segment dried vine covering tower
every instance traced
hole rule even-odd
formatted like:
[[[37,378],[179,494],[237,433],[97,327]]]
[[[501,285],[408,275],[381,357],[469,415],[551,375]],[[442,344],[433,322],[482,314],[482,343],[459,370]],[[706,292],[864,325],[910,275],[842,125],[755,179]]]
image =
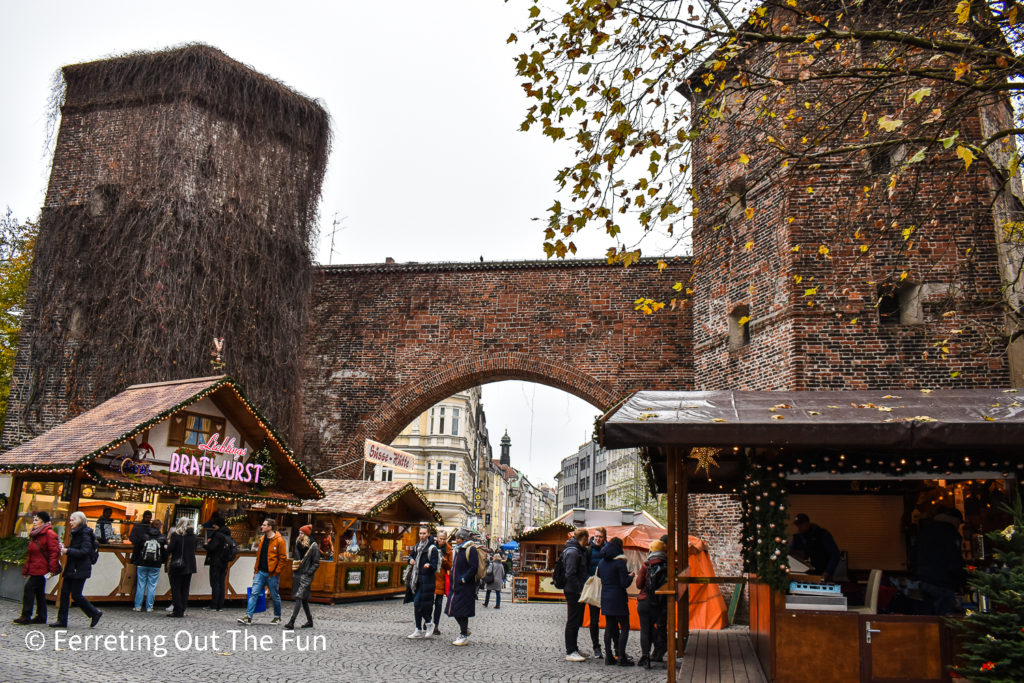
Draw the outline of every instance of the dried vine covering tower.
[[[61,120],[44,207],[2,446],[17,444],[102,401],[131,384],[213,374],[209,363],[213,337],[224,337],[227,369],[284,432],[292,432],[300,417],[301,344],[307,320],[316,208],[329,147],[328,115],[321,106],[205,45],[191,45],[162,52],[136,54],[64,67],[60,94]]]

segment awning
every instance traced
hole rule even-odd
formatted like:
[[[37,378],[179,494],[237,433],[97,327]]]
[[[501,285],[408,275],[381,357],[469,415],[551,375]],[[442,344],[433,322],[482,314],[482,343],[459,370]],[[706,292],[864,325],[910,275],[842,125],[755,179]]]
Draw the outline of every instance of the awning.
[[[873,447],[894,450],[935,450],[965,448],[1020,448],[1024,441],[1024,394],[1013,388],[941,391],[911,390],[873,391],[726,391],[686,392],[640,391],[601,419],[601,443],[607,448],[646,446],[731,446]]]
[[[141,489],[189,496],[247,500],[251,501],[293,504],[300,502],[299,497],[277,486],[266,489],[254,489],[251,484],[210,477],[202,477],[177,473],[157,472],[150,474],[126,474],[102,465],[92,464],[85,467],[86,474],[98,484],[123,489]]]

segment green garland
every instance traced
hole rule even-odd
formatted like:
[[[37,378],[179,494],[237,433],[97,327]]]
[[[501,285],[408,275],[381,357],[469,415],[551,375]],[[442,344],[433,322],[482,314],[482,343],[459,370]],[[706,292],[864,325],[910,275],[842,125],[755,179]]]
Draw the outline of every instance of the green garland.
[[[26,562],[29,539],[15,536],[10,536],[5,538],[0,539],[0,565],[5,566],[17,566],[22,565]]]
[[[789,583],[788,550],[786,527],[786,507],[788,498],[785,475],[782,468],[750,458],[747,462],[744,485],[741,495],[742,511],[742,552],[744,571],[755,574],[759,579],[777,591],[786,592]]]
[[[263,469],[260,472],[259,484],[261,488],[267,489],[275,485],[277,481],[277,471],[276,464],[270,453],[268,441],[265,438],[260,448],[253,452],[249,459],[249,464],[258,465],[262,465]]]

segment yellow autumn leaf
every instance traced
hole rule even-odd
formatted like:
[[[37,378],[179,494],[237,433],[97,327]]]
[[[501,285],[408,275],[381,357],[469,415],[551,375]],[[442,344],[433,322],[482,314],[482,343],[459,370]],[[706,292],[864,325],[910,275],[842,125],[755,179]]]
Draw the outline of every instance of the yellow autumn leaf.
[[[855,317],[851,319],[850,324],[854,325],[857,324],[859,318]]]
[[[811,287],[813,288],[809,288],[805,289],[804,297],[805,296],[811,296],[816,295],[818,290],[817,287]]]
[[[796,284],[798,284],[802,281],[803,277],[800,275],[794,275],[794,280]]]
[[[859,246],[859,250],[863,253],[864,253],[868,252],[869,246],[863,244]]]
[[[745,209],[745,218],[748,220],[752,219],[752,218],[754,214],[754,209],[751,207],[749,207]]]
[[[990,416],[984,416],[984,420],[989,421],[995,421],[995,418]]]
[[[793,223],[795,221],[795,217],[787,217],[786,221],[788,225],[789,224]]]
[[[954,66],[954,80],[958,80],[964,76],[970,69],[970,65],[964,62],[960,62]]]
[[[887,132],[891,132],[903,126],[903,119],[894,119],[888,115],[884,115],[878,119],[878,126]]]
[[[750,158],[744,153],[740,153],[739,158],[739,163],[744,164],[748,164],[750,160]]]
[[[658,271],[660,272],[664,270],[667,266],[667,262],[663,260],[659,260],[657,266],[658,264]]]
[[[776,414],[777,415],[771,415],[772,419],[781,420],[785,418],[783,417],[785,416]]]
[[[965,165],[965,170],[969,169],[970,165],[974,161],[975,157],[972,151],[963,145],[958,145],[956,151],[956,155],[964,161]]]
[[[791,248],[791,252],[795,253],[800,251],[800,246],[798,245],[796,245]]]
[[[745,249],[746,251],[750,251],[754,245],[754,241],[748,241],[745,245]]]
[[[678,292],[682,290],[683,286],[681,282],[676,282],[672,287],[673,290]]]
[[[959,377],[961,373],[959,371],[955,371],[950,373],[950,377],[953,378]]]
[[[728,421],[727,420],[720,418],[712,418],[712,422],[724,423]]]
[[[829,255],[830,251],[828,247],[824,245],[820,245],[818,249],[818,252],[820,255],[827,256]]]
[[[931,87],[923,87],[911,93],[910,97],[916,104],[920,104],[924,97],[931,95]]]
[[[908,276],[908,272],[906,271],[902,271],[900,275],[900,281],[901,281],[905,280]]]
[[[695,291],[690,288],[688,288],[685,290],[685,294],[688,295],[693,295],[694,292]]]
[[[743,316],[738,320],[738,324],[742,326],[743,325],[747,323],[750,319],[749,316]]]
[[[957,24],[963,24],[967,22],[969,18],[971,6],[971,0],[960,0],[957,5],[955,11],[957,18]]]

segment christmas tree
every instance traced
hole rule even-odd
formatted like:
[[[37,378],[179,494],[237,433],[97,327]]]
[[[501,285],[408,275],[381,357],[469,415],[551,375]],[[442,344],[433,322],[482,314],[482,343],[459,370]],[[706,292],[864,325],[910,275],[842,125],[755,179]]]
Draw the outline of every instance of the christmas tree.
[[[988,533],[986,537],[992,542],[994,566],[983,569],[969,569],[968,585],[988,601],[989,609],[985,612],[968,610],[964,618],[954,621],[954,627],[962,633],[962,650],[956,670],[960,675],[972,681],[993,681],[1012,683],[1024,682],[1024,516],[1019,492],[1012,505],[1003,505],[1013,516],[1013,523],[1002,530]]]

